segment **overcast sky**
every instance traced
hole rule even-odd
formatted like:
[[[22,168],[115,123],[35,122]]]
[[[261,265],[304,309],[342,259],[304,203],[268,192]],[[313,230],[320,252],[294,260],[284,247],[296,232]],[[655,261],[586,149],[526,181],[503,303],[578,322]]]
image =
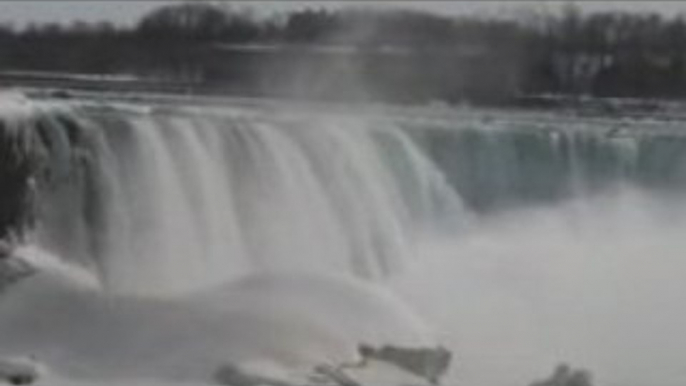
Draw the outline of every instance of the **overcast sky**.
[[[161,5],[174,2],[167,0],[118,1],[98,0],[73,0],[69,1],[49,0],[34,0],[12,1],[0,0],[0,23],[12,23],[16,26],[23,26],[30,22],[70,22],[75,20],[94,21],[108,20],[120,24],[130,25],[147,12]],[[476,13],[501,14],[523,6],[535,7],[541,9],[559,9],[566,1],[369,1],[360,0],[352,1],[229,1],[237,7],[250,7],[263,14],[308,7],[340,8],[345,6],[406,7],[417,8],[443,14],[455,15]],[[678,1],[575,1],[583,9],[592,10],[621,9],[631,11],[654,11],[669,15],[686,12],[686,2]]]

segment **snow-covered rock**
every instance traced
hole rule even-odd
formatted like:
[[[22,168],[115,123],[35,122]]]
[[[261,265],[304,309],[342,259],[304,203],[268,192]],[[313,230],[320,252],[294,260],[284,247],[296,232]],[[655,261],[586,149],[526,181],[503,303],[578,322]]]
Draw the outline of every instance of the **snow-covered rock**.
[[[246,366],[230,363],[223,366],[217,371],[214,377],[215,381],[222,385],[233,386],[390,386],[409,385],[422,386],[439,384],[440,379],[450,366],[451,353],[442,347],[432,348],[409,348],[389,346],[374,348],[362,344],[363,361],[356,363],[348,363],[334,364],[325,363],[314,366],[309,373],[303,374],[290,373],[283,371],[274,372],[271,366]]]
[[[13,248],[4,242],[0,242],[0,293],[2,293],[5,288],[34,273],[35,271],[34,267],[29,263],[15,254]]]
[[[378,361],[391,364],[405,371],[428,381],[432,384],[437,384],[442,376],[446,373],[449,368],[453,353],[441,346],[434,348],[410,347],[399,347],[387,345],[378,348],[366,345],[361,345],[359,349],[364,365],[370,361]]]
[[[44,369],[34,358],[30,357],[4,358],[0,358],[0,384],[17,385],[28,385],[36,383],[41,378],[45,372]]]
[[[289,379],[290,377],[285,374],[274,375],[266,374],[258,374],[233,364],[228,364],[221,367],[214,376],[215,381],[221,385],[236,386],[295,386],[298,384],[298,380]]]

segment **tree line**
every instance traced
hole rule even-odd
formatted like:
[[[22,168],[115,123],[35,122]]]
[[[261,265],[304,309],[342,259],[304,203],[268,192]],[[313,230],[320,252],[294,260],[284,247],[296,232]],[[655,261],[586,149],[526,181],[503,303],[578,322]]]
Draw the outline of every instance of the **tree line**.
[[[265,83],[264,79],[295,78],[296,69],[306,67],[310,73],[298,77],[334,78],[354,76],[367,94],[380,98],[414,101],[440,100],[450,102],[505,103],[524,96],[547,94],[579,96],[654,98],[683,98],[686,94],[686,20],[680,15],[666,17],[658,14],[615,12],[583,13],[571,3],[557,13],[528,12],[517,18],[450,17],[413,10],[374,10],[359,8],[333,10],[309,8],[269,17],[257,17],[248,10],[237,10],[223,3],[189,2],[161,6],[145,15],[132,27],[115,26],[109,23],[35,24],[19,29],[6,25],[0,27],[0,70],[54,71],[93,74],[128,74],[148,79],[155,78],[212,86],[218,91],[268,94],[270,88],[287,88],[276,83]],[[322,93],[342,92],[341,86],[351,82],[326,80]],[[327,73],[326,69],[342,67],[341,62],[347,63],[347,72]],[[311,61],[320,63],[317,72],[307,65]]]

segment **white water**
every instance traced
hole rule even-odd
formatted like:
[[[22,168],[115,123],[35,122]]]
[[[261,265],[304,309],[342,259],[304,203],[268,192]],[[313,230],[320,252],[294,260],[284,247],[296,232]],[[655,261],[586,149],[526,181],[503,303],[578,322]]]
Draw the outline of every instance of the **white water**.
[[[44,192],[45,220],[35,239],[68,263],[44,256],[33,262],[45,272],[21,283],[0,301],[0,355],[37,354],[56,374],[82,379],[151,379],[164,382],[208,382],[220,364],[230,361],[299,372],[318,362],[355,360],[354,348],[359,341],[415,345],[435,344],[433,336],[456,353],[450,382],[479,386],[523,385],[546,375],[561,360],[590,369],[602,384],[613,386],[677,386],[686,381],[683,329],[686,317],[678,302],[686,289],[683,232],[686,228],[686,203],[677,189],[638,188],[641,169],[670,164],[670,176],[678,175],[680,155],[662,163],[649,159],[654,145],[658,156],[675,150],[639,137],[617,143],[596,135],[589,144],[561,131],[527,144],[526,151],[547,150],[533,165],[568,164],[565,176],[528,172],[515,142],[498,132],[483,130],[484,148],[474,142],[475,159],[461,158],[463,181],[500,190],[474,189],[475,193],[507,199],[531,198],[515,188],[522,182],[560,179],[572,195],[484,214],[467,207],[449,182],[457,171],[434,162],[430,151],[393,123],[369,118],[254,112],[238,109],[218,114],[203,109],[165,114],[116,111],[108,121],[106,112],[68,112],[84,139],[71,141],[63,124],[52,122],[53,145],[42,149],[54,162],[54,173],[73,182]],[[602,189],[588,190],[596,169],[616,171]],[[595,148],[612,154],[611,161],[598,161]],[[431,334],[407,304],[417,311],[434,330]],[[650,177],[661,183],[662,175],[655,173]]]
[[[72,261],[79,261],[97,271],[107,291],[143,295],[165,295],[205,289],[249,273],[276,270],[338,272],[378,280],[399,269],[411,249],[409,244],[416,217],[435,218],[434,201],[457,212],[462,211],[459,197],[447,187],[439,171],[398,131],[386,130],[372,131],[362,119],[307,119],[287,117],[279,121],[237,113],[220,116],[200,112],[169,116],[144,114],[118,115],[119,122],[92,120],[70,113],[67,124],[52,120],[49,126],[53,140],[42,152],[51,154],[53,175],[73,183],[43,189],[44,221],[37,237],[43,245]],[[380,155],[376,135],[389,138],[391,155],[413,167],[401,172],[419,184],[407,195],[390,165]],[[65,146],[64,126],[77,125],[81,139]]]

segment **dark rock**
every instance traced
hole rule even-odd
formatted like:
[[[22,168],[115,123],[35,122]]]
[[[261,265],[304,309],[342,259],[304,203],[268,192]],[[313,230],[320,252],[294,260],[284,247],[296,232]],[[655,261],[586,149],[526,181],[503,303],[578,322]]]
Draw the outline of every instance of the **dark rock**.
[[[392,346],[384,346],[377,348],[367,345],[360,345],[358,349],[363,361],[362,365],[366,364],[368,360],[376,360],[390,363],[402,369],[427,380],[433,384],[438,384],[442,376],[446,373],[449,368],[452,357],[452,353],[443,347],[429,348],[408,348]]]
[[[559,364],[556,368],[551,376],[543,380],[534,382],[529,386],[593,386],[592,377],[591,373],[583,369],[574,369],[566,364]]]
[[[21,236],[23,230],[31,224],[33,204],[32,199],[32,177],[36,170],[36,160],[33,154],[28,154],[26,150],[26,136],[17,134],[15,128],[10,128],[8,122],[3,121],[3,117],[0,117],[0,239],[16,236]]]

